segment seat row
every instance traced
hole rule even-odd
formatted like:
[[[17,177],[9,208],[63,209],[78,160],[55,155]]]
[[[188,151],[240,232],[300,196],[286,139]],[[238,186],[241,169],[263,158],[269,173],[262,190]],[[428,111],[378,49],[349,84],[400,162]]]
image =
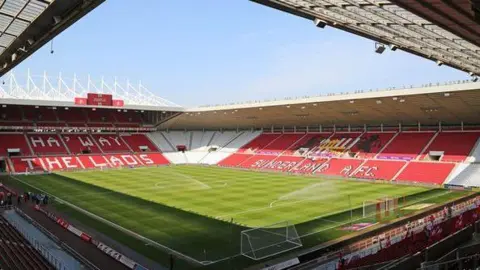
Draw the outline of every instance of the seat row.
[[[0,267],[3,269],[15,269],[24,270],[37,269],[41,270],[54,269],[21,235],[14,227],[10,225],[4,217],[0,215]]]
[[[373,158],[395,160],[438,160],[448,162],[463,162],[472,152],[480,138],[480,132],[435,132],[406,132],[396,133],[392,132],[386,133],[375,132],[327,133],[278,133],[262,134],[239,149],[238,153],[262,155],[283,155],[306,156],[320,158],[343,157],[347,156],[361,158]]]
[[[0,134],[0,156],[6,156],[13,151],[22,156],[32,156],[78,154],[118,153],[131,152],[159,152],[159,149],[143,134],[125,134],[117,135],[116,133],[88,134],[55,134],[57,133],[44,134],[46,133],[38,134],[9,133],[11,134]]]
[[[220,166],[233,167],[239,167],[249,169],[255,169],[288,172],[302,174],[315,174],[328,175],[334,177],[341,177],[365,179],[388,180],[415,182],[440,185],[447,179],[457,164],[453,163],[416,161],[392,160],[362,159],[348,158],[309,158],[294,156],[284,156],[258,155],[237,153],[232,155],[219,163]]]
[[[0,122],[19,122],[19,123],[28,121],[31,122],[57,122],[61,121],[69,123],[83,123],[87,122],[92,123],[133,123],[142,124],[144,115],[139,111],[123,110],[101,109],[73,108],[60,108],[31,106],[20,106],[8,105],[10,106],[0,108]]]

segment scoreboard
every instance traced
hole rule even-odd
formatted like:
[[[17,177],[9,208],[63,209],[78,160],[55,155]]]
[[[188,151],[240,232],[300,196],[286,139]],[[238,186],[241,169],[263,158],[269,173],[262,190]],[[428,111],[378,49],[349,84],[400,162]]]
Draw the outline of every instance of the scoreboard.
[[[109,94],[88,93],[86,98],[82,97],[75,97],[74,103],[77,105],[99,106],[106,106],[123,107],[124,105],[124,101],[122,100],[114,100],[112,95],[110,94]]]
[[[108,94],[104,94],[88,93],[87,96],[87,105],[102,106],[111,106],[113,105],[112,100],[113,100],[112,95]]]

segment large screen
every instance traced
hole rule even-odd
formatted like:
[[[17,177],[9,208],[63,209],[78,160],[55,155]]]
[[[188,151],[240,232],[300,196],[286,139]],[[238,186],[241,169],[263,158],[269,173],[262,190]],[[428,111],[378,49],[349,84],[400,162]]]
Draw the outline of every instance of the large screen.
[[[112,106],[112,95],[106,94],[100,94],[92,93],[88,93],[87,96],[87,105],[98,106]]]

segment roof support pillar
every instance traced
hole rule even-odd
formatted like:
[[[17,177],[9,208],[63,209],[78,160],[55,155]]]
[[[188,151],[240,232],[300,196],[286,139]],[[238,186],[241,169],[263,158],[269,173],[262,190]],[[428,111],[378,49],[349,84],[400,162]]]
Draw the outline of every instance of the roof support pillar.
[[[309,131],[309,126],[307,124],[306,129],[306,133],[310,132]]]
[[[421,131],[421,123],[419,122],[417,123],[418,127],[418,131]]]
[[[464,123],[465,122],[461,121],[461,131],[464,131]]]
[[[384,130],[384,126],[383,123],[381,123],[380,128],[381,132],[385,131]]]
[[[438,129],[441,133],[442,129],[442,123],[440,120],[438,123]]]
[[[319,126],[319,132],[322,132],[323,130],[323,128],[321,124]]]
[[[402,130],[402,126],[401,122],[397,123],[399,124],[399,132],[403,131]]]

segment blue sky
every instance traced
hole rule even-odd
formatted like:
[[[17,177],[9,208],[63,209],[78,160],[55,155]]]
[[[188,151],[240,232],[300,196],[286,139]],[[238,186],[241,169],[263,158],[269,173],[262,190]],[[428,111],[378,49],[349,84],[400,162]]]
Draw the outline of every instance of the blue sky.
[[[14,69],[14,73],[21,74],[30,69],[32,74],[41,74],[45,71],[50,74],[62,74],[71,78],[75,72],[80,79],[86,81],[87,74],[97,79],[104,77],[111,80],[116,76],[121,80],[139,81],[153,92],[176,103],[187,106],[255,100],[273,99],[347,91],[364,90],[433,82],[468,79],[467,74],[444,66],[439,67],[433,62],[399,51],[387,51],[382,55],[374,54],[374,42],[331,28],[319,29],[310,21],[244,0],[142,0],[138,1],[109,0],[54,39],[54,54],[50,54],[50,43]]]

